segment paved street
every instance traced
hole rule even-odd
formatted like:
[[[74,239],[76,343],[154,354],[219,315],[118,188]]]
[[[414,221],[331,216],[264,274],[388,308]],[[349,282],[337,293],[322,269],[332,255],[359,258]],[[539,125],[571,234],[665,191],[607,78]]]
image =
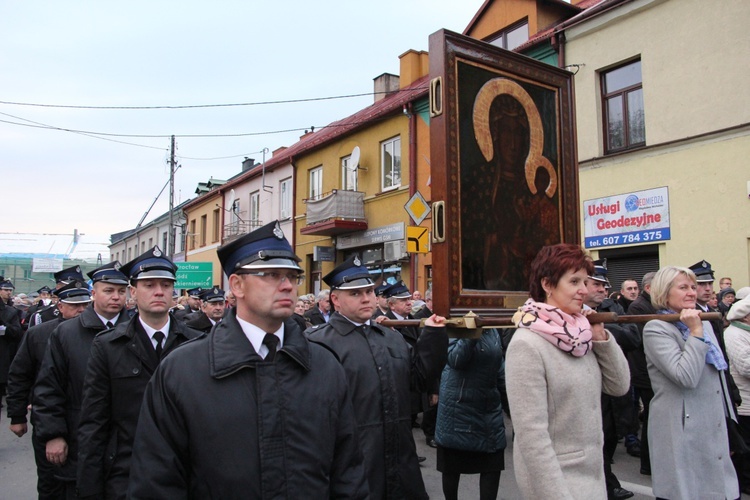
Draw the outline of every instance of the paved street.
[[[30,500],[36,498],[35,483],[35,468],[31,446],[30,433],[21,438],[16,438],[8,429],[8,422],[3,409],[2,421],[0,420],[0,492],[0,498],[10,500]],[[618,445],[613,470],[625,488],[635,492],[634,500],[653,499],[650,477],[639,474],[639,460],[626,454],[623,445]],[[432,499],[443,499],[440,474],[436,469],[436,450],[427,446],[421,430],[415,429],[414,434],[419,454],[428,458],[423,464],[422,471],[428,493]],[[513,473],[512,452],[511,439],[505,453],[506,469],[501,476],[498,499],[513,500],[520,498]],[[478,476],[462,476],[459,492],[460,498],[471,500],[479,498]],[[506,418],[506,428],[509,437],[512,432],[512,424]],[[742,495],[742,499],[750,499],[750,496]]]

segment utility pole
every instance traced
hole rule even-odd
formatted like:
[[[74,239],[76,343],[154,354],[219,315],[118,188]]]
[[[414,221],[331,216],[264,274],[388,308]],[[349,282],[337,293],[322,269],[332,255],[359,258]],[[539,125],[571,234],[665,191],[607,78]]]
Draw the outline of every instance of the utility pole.
[[[168,247],[166,251],[169,257],[173,258],[175,250],[175,230],[173,218],[174,202],[174,185],[175,163],[175,136],[172,134],[171,139],[170,170],[170,177],[169,182],[170,186],[169,207],[169,220],[168,243]]]

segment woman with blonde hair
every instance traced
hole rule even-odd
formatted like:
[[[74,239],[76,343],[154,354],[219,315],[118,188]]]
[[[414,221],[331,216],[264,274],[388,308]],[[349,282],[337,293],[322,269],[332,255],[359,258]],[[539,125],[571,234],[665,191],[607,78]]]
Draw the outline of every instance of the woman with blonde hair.
[[[508,347],[506,362],[506,385],[514,432],[513,452],[515,477],[525,499],[558,499],[599,500],[607,498],[604,474],[601,392],[619,397],[629,391],[630,383],[628,364],[620,347],[601,323],[591,325],[586,317],[592,310],[583,310],[584,300],[588,293],[586,283],[594,268],[591,258],[577,245],[559,244],[542,248],[531,264],[530,279],[530,298],[513,318],[518,328]]]
[[[657,271],[651,285],[651,301],[659,314],[679,314],[679,321],[673,323],[660,320],[649,321],[644,328],[644,346],[648,370],[654,393],[650,406],[648,435],[653,491],[656,497],[673,500],[688,499],[734,499],[740,496],[736,474],[731,460],[726,425],[727,416],[734,417],[725,377],[727,365],[709,322],[701,320],[696,309],[697,287],[695,274],[688,268],[668,266]]]

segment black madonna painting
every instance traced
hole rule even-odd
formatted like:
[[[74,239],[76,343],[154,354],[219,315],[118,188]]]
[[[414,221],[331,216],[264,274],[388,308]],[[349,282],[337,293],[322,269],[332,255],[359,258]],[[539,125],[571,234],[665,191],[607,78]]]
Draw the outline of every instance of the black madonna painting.
[[[548,65],[449,32],[439,32],[443,45],[442,74],[438,75],[439,89],[431,89],[431,99],[440,104],[431,120],[433,199],[444,202],[444,241],[433,245],[434,267],[444,266],[445,282],[433,286],[445,285],[447,306],[455,314],[469,309],[500,312],[517,306],[527,297],[529,265],[541,247],[563,241],[578,242],[577,180],[572,119],[571,74]],[[430,56],[431,74],[433,78],[433,47],[431,38]]]

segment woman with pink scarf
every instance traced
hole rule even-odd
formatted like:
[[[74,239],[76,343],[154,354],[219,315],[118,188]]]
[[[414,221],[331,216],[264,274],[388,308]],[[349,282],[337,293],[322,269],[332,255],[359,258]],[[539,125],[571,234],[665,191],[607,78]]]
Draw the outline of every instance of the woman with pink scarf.
[[[619,397],[628,391],[630,380],[628,364],[619,346],[601,323],[592,325],[585,317],[593,311],[582,309],[587,294],[586,281],[593,272],[593,261],[578,245],[559,244],[542,248],[532,263],[530,274],[530,298],[513,317],[518,328],[508,348],[506,362],[506,385],[514,432],[513,450],[515,477],[524,498],[588,499],[597,500],[607,498],[603,469],[601,407],[601,392]]]

